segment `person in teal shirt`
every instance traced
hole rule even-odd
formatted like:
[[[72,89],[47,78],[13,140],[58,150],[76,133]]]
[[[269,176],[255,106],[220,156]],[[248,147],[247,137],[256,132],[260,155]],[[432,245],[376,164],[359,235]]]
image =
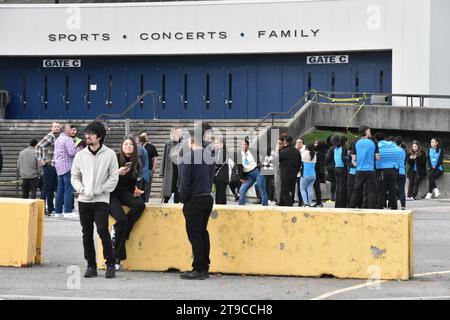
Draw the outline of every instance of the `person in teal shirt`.
[[[442,175],[444,170],[443,165],[444,152],[441,144],[441,140],[438,138],[433,138],[431,141],[431,147],[428,153],[428,159],[429,175],[428,173],[429,185],[428,192],[425,199],[431,199],[433,192],[435,197],[440,197],[440,192],[438,188],[437,189],[436,180]]]

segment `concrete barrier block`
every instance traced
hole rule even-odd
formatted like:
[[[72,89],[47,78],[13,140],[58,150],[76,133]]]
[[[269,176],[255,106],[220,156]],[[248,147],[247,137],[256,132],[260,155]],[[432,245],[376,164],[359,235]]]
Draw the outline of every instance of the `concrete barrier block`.
[[[412,275],[412,213],[408,211],[393,211],[329,209],[289,208],[250,206],[226,206],[216,205],[212,212],[208,228],[211,241],[211,272],[243,274],[317,277],[323,275],[332,275],[339,278],[378,279],[395,279],[408,280]],[[123,262],[123,267],[128,270],[151,271],[165,271],[171,269],[183,271],[190,270],[192,261],[191,249],[185,229],[185,222],[180,205],[159,205],[147,205],[146,210],[136,225],[127,244],[127,260]],[[99,267],[104,266],[101,243],[99,240]]]
[[[0,266],[28,267],[36,262],[37,250],[38,246],[37,241],[39,231],[38,224],[39,210],[37,201],[33,200],[2,198],[0,200]]]

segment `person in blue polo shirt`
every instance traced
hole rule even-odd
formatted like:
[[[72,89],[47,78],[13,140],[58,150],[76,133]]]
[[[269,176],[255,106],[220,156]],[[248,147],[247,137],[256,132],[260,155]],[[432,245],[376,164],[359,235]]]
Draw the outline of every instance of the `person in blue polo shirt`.
[[[375,143],[370,139],[371,135],[371,131],[369,127],[365,126],[361,126],[359,129],[359,133],[361,138],[355,145],[355,147],[352,151],[352,160],[357,169],[355,180],[355,188],[350,203],[350,208],[355,208],[361,204],[364,185],[366,185],[366,189],[368,200],[367,204],[369,209],[376,209],[376,185],[375,164],[375,160],[379,160],[379,156],[378,149]]]
[[[376,162],[376,167],[380,174],[379,185],[379,195],[377,199],[377,209],[383,209],[386,205],[387,198],[392,210],[398,210],[397,197],[396,199],[397,187],[398,171],[400,167],[402,152],[394,141],[395,137],[391,137],[387,140],[383,140],[379,141],[378,146],[380,158]]]
[[[347,178],[348,172],[346,162],[347,153],[348,153],[346,145],[347,139],[345,136],[340,136],[336,145],[333,150],[333,153],[335,165],[336,189],[336,196],[335,208],[347,208]]]
[[[428,162],[429,172],[428,176],[429,180],[429,189],[425,199],[432,199],[432,191],[435,197],[440,197],[440,192],[436,184],[436,180],[442,175],[444,170],[443,167],[443,162],[444,154],[440,139],[438,138],[433,138],[431,141],[431,147],[428,153]]]
[[[396,136],[398,137],[395,137],[395,142],[402,152],[400,153],[401,160],[399,164],[400,165],[398,175],[397,185],[399,198],[400,200],[402,210],[405,210],[406,204],[406,196],[405,192],[406,178],[406,157],[407,155],[406,146],[403,142],[402,144],[402,139],[400,136]]]

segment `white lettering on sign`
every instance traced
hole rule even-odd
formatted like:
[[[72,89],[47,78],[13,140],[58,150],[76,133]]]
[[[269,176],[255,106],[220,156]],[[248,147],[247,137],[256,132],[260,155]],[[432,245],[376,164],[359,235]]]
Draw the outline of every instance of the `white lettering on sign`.
[[[325,56],[307,56],[307,64],[348,64],[349,62],[349,55],[329,55]]]
[[[50,60],[43,60],[43,67],[46,68],[80,68],[81,66],[81,60],[79,59],[75,60],[67,59],[54,59]]]

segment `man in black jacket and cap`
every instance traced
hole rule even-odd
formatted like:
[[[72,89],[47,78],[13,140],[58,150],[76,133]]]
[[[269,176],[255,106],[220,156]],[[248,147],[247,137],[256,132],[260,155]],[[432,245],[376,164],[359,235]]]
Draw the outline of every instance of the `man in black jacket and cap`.
[[[280,206],[293,206],[294,201],[295,189],[297,179],[297,175],[300,170],[301,164],[301,155],[299,151],[293,145],[293,139],[290,135],[284,138],[284,144],[285,148],[279,152],[279,157],[280,169],[281,181],[281,185]]]

